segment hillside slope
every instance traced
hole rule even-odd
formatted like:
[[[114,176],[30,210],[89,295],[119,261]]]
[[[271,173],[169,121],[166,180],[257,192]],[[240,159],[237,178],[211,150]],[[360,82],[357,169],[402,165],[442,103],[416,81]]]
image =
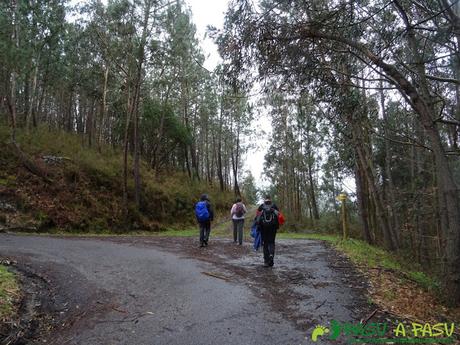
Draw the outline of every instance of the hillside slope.
[[[233,198],[230,192],[221,193],[218,189],[198,181],[192,181],[182,173],[171,172],[157,177],[144,161],[141,165],[142,187],[142,207],[138,210],[131,203],[128,220],[122,218],[122,154],[108,147],[103,147],[99,153],[97,149],[83,146],[81,140],[78,136],[41,128],[26,136],[22,133],[18,133],[18,144],[27,157],[44,175],[33,173],[21,158],[14,146],[9,143],[9,129],[0,125],[0,142],[3,148],[0,152],[0,228],[20,230],[48,231],[52,229],[85,232],[99,232],[141,230],[153,231],[186,225],[193,223],[193,206],[201,193],[208,193],[218,212],[228,210]],[[133,199],[133,182],[131,177],[129,182],[129,198]]]

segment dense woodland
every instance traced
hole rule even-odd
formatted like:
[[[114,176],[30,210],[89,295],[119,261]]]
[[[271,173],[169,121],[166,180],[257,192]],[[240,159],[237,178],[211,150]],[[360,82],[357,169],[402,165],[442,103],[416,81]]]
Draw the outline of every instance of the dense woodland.
[[[427,267],[441,267],[446,293],[452,304],[460,304],[460,209],[458,183],[460,179],[459,145],[460,105],[460,5],[458,1],[441,0],[425,1],[397,0],[380,2],[364,1],[279,1],[265,0],[257,2],[242,0],[233,1],[227,14],[224,30],[216,33],[221,53],[228,63],[226,72],[239,78],[242,88],[251,80],[264,86],[266,103],[271,111],[274,131],[273,140],[266,162],[279,197],[297,216],[308,215],[314,219],[320,218],[318,209],[334,202],[335,184],[345,176],[354,176],[363,238],[370,243],[380,244],[393,251],[400,250]]]
[[[32,131],[39,126],[79,134],[82,144],[102,150],[109,146],[123,151],[123,201],[127,213],[129,203],[141,206],[142,177],[138,166],[143,159],[157,175],[182,170],[192,180],[203,180],[240,195],[240,188],[254,199],[254,178],[250,175],[240,184],[242,162],[250,131],[262,129],[253,118],[257,108],[268,115],[272,122],[265,163],[265,176],[271,184],[270,189],[291,223],[320,227],[322,219],[338,215],[337,195],[344,190],[356,195],[349,207],[359,218],[359,236],[370,243],[403,253],[425,267],[442,275],[449,302],[460,304],[460,209],[458,185],[460,178],[460,2],[452,0],[397,0],[380,2],[336,0],[290,1],[263,0],[259,1],[235,0],[230,3],[223,29],[211,28],[210,33],[218,45],[224,63],[211,72],[203,67],[204,58],[187,5],[181,1],[139,0],[87,1],[73,8],[64,0],[10,0],[0,3],[0,96],[0,116],[11,126],[11,142],[15,144],[17,130]],[[357,189],[343,190],[346,180],[354,179]],[[132,178],[135,186],[132,199],[128,192],[128,183]]]
[[[199,45],[190,12],[182,1],[109,1],[106,6],[100,1],[82,2],[74,8],[65,0],[18,1],[4,1],[0,5],[1,72],[2,76],[0,111],[12,126],[11,139],[15,143],[17,127],[29,131],[42,126],[78,134],[85,145],[101,149],[105,144],[124,151],[123,189],[125,210],[131,201],[141,206],[142,177],[139,171],[140,159],[144,159],[156,173],[181,170],[187,173],[190,178],[218,184],[221,190],[232,189],[240,195],[238,176],[244,149],[241,139],[245,134],[252,112],[245,95],[230,85],[218,68],[214,71],[207,71],[202,65],[204,57]],[[128,200],[128,182],[132,177],[135,183],[134,200]],[[133,161],[132,167],[128,158],[131,154]]]

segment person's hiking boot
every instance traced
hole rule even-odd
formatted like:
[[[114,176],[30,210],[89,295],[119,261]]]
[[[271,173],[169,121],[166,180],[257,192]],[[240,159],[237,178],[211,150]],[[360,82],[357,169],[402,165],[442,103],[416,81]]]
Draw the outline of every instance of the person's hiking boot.
[[[205,242],[200,242],[200,248],[205,246],[204,243]]]
[[[273,255],[270,255],[268,263],[269,266],[272,267],[274,266],[274,259]]]
[[[204,240],[204,246],[208,246],[208,241],[206,240]]]

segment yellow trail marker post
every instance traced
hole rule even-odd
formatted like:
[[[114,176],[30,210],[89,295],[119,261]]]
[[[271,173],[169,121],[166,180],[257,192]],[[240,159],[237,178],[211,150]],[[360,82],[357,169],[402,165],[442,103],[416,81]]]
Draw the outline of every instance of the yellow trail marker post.
[[[337,196],[337,201],[338,199],[341,203],[342,226],[343,232],[343,238],[345,241],[348,237],[348,229],[347,218],[346,205],[347,195],[344,193],[342,193]]]

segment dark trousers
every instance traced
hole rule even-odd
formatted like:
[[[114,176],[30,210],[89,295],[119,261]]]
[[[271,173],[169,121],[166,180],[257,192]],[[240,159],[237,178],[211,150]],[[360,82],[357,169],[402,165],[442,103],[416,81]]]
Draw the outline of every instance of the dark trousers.
[[[208,242],[211,229],[211,222],[209,221],[205,221],[207,222],[199,222],[200,236],[200,243],[207,242]]]
[[[238,239],[238,241],[241,246],[243,239],[243,235],[244,219],[232,219],[233,223],[233,234],[234,242],[237,242]]]
[[[261,238],[263,243],[264,261],[266,263],[270,262],[270,256],[273,258],[275,254],[275,240],[277,231],[276,227],[271,226],[269,227],[263,227],[262,225],[261,230]]]

